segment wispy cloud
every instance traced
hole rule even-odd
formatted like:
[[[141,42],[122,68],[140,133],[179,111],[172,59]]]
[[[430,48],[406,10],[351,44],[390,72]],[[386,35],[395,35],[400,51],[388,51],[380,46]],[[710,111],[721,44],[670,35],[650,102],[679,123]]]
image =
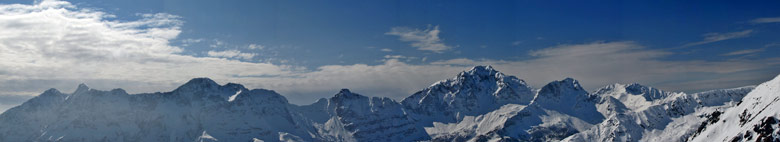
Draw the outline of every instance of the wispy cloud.
[[[217,39],[213,39],[213,43],[209,45],[212,49],[213,48],[223,47],[223,46],[225,43],[221,40]]]
[[[764,51],[768,48],[776,46],[780,46],[780,44],[774,43],[770,43],[772,44],[767,44],[763,47],[762,48],[748,49],[734,51],[727,53],[721,54],[721,56],[729,56],[746,55],[754,55],[757,53],[763,52]]]
[[[523,41],[515,41],[511,43],[513,46],[517,46],[523,43]]]
[[[724,56],[732,56],[743,55],[747,55],[761,52],[765,50],[767,48],[759,48],[755,49],[751,49],[739,50],[723,54],[721,55]]]
[[[442,53],[447,50],[451,49],[452,47],[444,44],[442,39],[439,36],[440,31],[438,26],[429,27],[423,30],[406,27],[394,27],[388,32],[384,34],[388,35],[392,35],[399,36],[399,40],[407,42],[410,42],[412,47],[417,47],[418,50],[430,51],[438,53]]]
[[[204,40],[202,39],[195,39],[190,38],[182,40],[181,39],[182,46],[190,46],[192,44],[199,43]]]
[[[775,23],[780,22],[780,17],[767,17],[765,18],[759,18],[751,20],[750,23],[755,24],[773,23]]]
[[[254,44],[250,44],[250,45],[246,47],[249,49],[258,50],[262,50],[266,48],[264,45]]]
[[[394,50],[387,48],[383,48],[381,49],[380,50],[380,51],[385,52],[391,52]]]
[[[697,42],[689,43],[684,45],[683,47],[686,47],[699,45],[711,43],[726,40],[739,38],[748,37],[754,31],[752,30],[745,30],[743,31],[727,33],[709,33],[702,35],[704,36],[704,40]]]
[[[209,51],[208,50],[207,55],[212,57],[231,58],[238,58],[246,60],[251,60],[257,54],[253,53],[244,53],[238,50],[225,50],[223,51]]]

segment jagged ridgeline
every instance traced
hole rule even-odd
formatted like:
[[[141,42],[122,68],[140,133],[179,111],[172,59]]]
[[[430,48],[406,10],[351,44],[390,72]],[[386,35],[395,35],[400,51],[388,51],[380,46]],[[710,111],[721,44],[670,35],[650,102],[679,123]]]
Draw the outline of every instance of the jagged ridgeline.
[[[568,78],[552,82],[539,88],[533,88],[517,77],[503,74],[489,66],[477,66],[452,78],[440,81],[411,95],[400,102],[389,98],[364,96],[343,88],[330,98],[323,98],[312,104],[302,106],[290,104],[285,97],[271,90],[246,88],[242,85],[231,83],[221,85],[208,78],[193,79],[173,91],[160,93],[128,94],[122,89],[106,91],[91,89],[82,83],[74,93],[63,93],[55,89],[51,89],[0,115],[0,142],[31,141],[261,141],[364,141],[368,142],[399,141],[665,141],[748,141],[765,140],[778,141],[780,110],[777,102],[780,98],[780,79],[774,79],[755,88],[750,86],[693,93],[669,92],[637,84],[613,84],[591,92],[584,90],[576,79]]]

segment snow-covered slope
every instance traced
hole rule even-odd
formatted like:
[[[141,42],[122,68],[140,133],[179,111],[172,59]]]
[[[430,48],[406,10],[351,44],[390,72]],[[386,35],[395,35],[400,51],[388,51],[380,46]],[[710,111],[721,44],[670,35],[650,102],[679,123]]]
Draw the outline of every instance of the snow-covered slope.
[[[701,128],[701,132],[691,139],[696,142],[710,142],[733,141],[780,141],[780,123],[777,122],[780,117],[780,75],[770,81],[760,84],[751,92],[745,96],[737,106],[728,109],[721,114],[715,117],[706,126]]]
[[[681,93],[671,93],[636,84],[626,85],[615,84],[605,87],[593,93],[604,97],[599,105],[601,112],[607,116],[607,120],[584,132],[576,134],[568,138],[567,141],[683,141],[694,133],[702,122],[707,121],[713,114],[717,115],[724,109],[732,106],[751,90],[754,87],[744,87],[709,91],[691,94]],[[623,90],[633,90],[645,90],[633,92]],[[639,96],[646,99],[638,100]],[[658,97],[644,97],[646,96],[660,96]],[[611,108],[605,110],[609,105]],[[625,105],[635,103],[632,105]]]
[[[604,87],[593,93],[597,95],[605,97],[609,96],[614,98],[625,104],[627,108],[635,111],[639,111],[643,110],[652,105],[654,101],[662,100],[672,94],[655,88],[645,86],[635,83],[632,84],[615,84]]]

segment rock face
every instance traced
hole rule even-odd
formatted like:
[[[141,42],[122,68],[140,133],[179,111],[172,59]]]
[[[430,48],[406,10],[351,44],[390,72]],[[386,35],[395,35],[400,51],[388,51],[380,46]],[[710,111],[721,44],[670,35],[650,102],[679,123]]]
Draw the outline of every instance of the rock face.
[[[728,89],[715,90],[692,94],[667,92],[653,89],[649,87],[634,84],[632,85],[617,85],[607,86],[594,93],[599,96],[606,96],[598,106],[600,111],[607,116],[607,119],[587,131],[576,134],[568,137],[566,141],[685,141],[695,133],[703,125],[701,123],[718,116],[725,109],[733,106],[754,88],[752,87],[744,87]],[[646,98],[647,93],[656,94],[661,94],[665,97],[652,98],[648,100],[636,100],[631,97]],[[620,90],[629,90],[628,87],[636,87],[640,90],[648,90],[643,93],[633,93]],[[625,86],[626,89],[618,88],[613,88],[616,86]],[[633,103],[633,107],[624,104]],[[618,90],[616,91],[604,91],[606,90]]]
[[[286,98],[274,91],[262,89],[248,89],[239,84],[230,83],[221,85],[208,78],[193,79],[173,91],[141,94],[128,94],[122,89],[104,91],[92,89],[81,83],[74,93],[64,93],[51,89],[0,115],[0,141],[373,141],[561,141],[750,141],[779,140],[780,132],[780,110],[776,103],[780,98],[780,78],[757,86],[715,90],[690,94],[665,91],[637,84],[613,84],[590,93],[582,88],[577,80],[570,78],[552,82],[536,90],[517,77],[505,75],[488,66],[477,66],[450,79],[440,81],[415,93],[399,102],[388,98],[364,96],[344,88],[329,98],[323,98],[312,104],[302,106],[289,104]]]

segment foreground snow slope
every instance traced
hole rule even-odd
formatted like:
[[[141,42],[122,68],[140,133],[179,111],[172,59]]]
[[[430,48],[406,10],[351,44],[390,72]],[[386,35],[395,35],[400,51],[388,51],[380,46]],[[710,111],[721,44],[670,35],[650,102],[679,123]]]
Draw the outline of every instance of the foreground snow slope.
[[[698,142],[742,141],[780,141],[780,123],[777,122],[780,117],[780,89],[780,75],[770,81],[758,85],[755,89],[742,99],[737,106],[728,109],[717,117],[713,118],[714,121],[708,125],[696,136],[691,140]]]

